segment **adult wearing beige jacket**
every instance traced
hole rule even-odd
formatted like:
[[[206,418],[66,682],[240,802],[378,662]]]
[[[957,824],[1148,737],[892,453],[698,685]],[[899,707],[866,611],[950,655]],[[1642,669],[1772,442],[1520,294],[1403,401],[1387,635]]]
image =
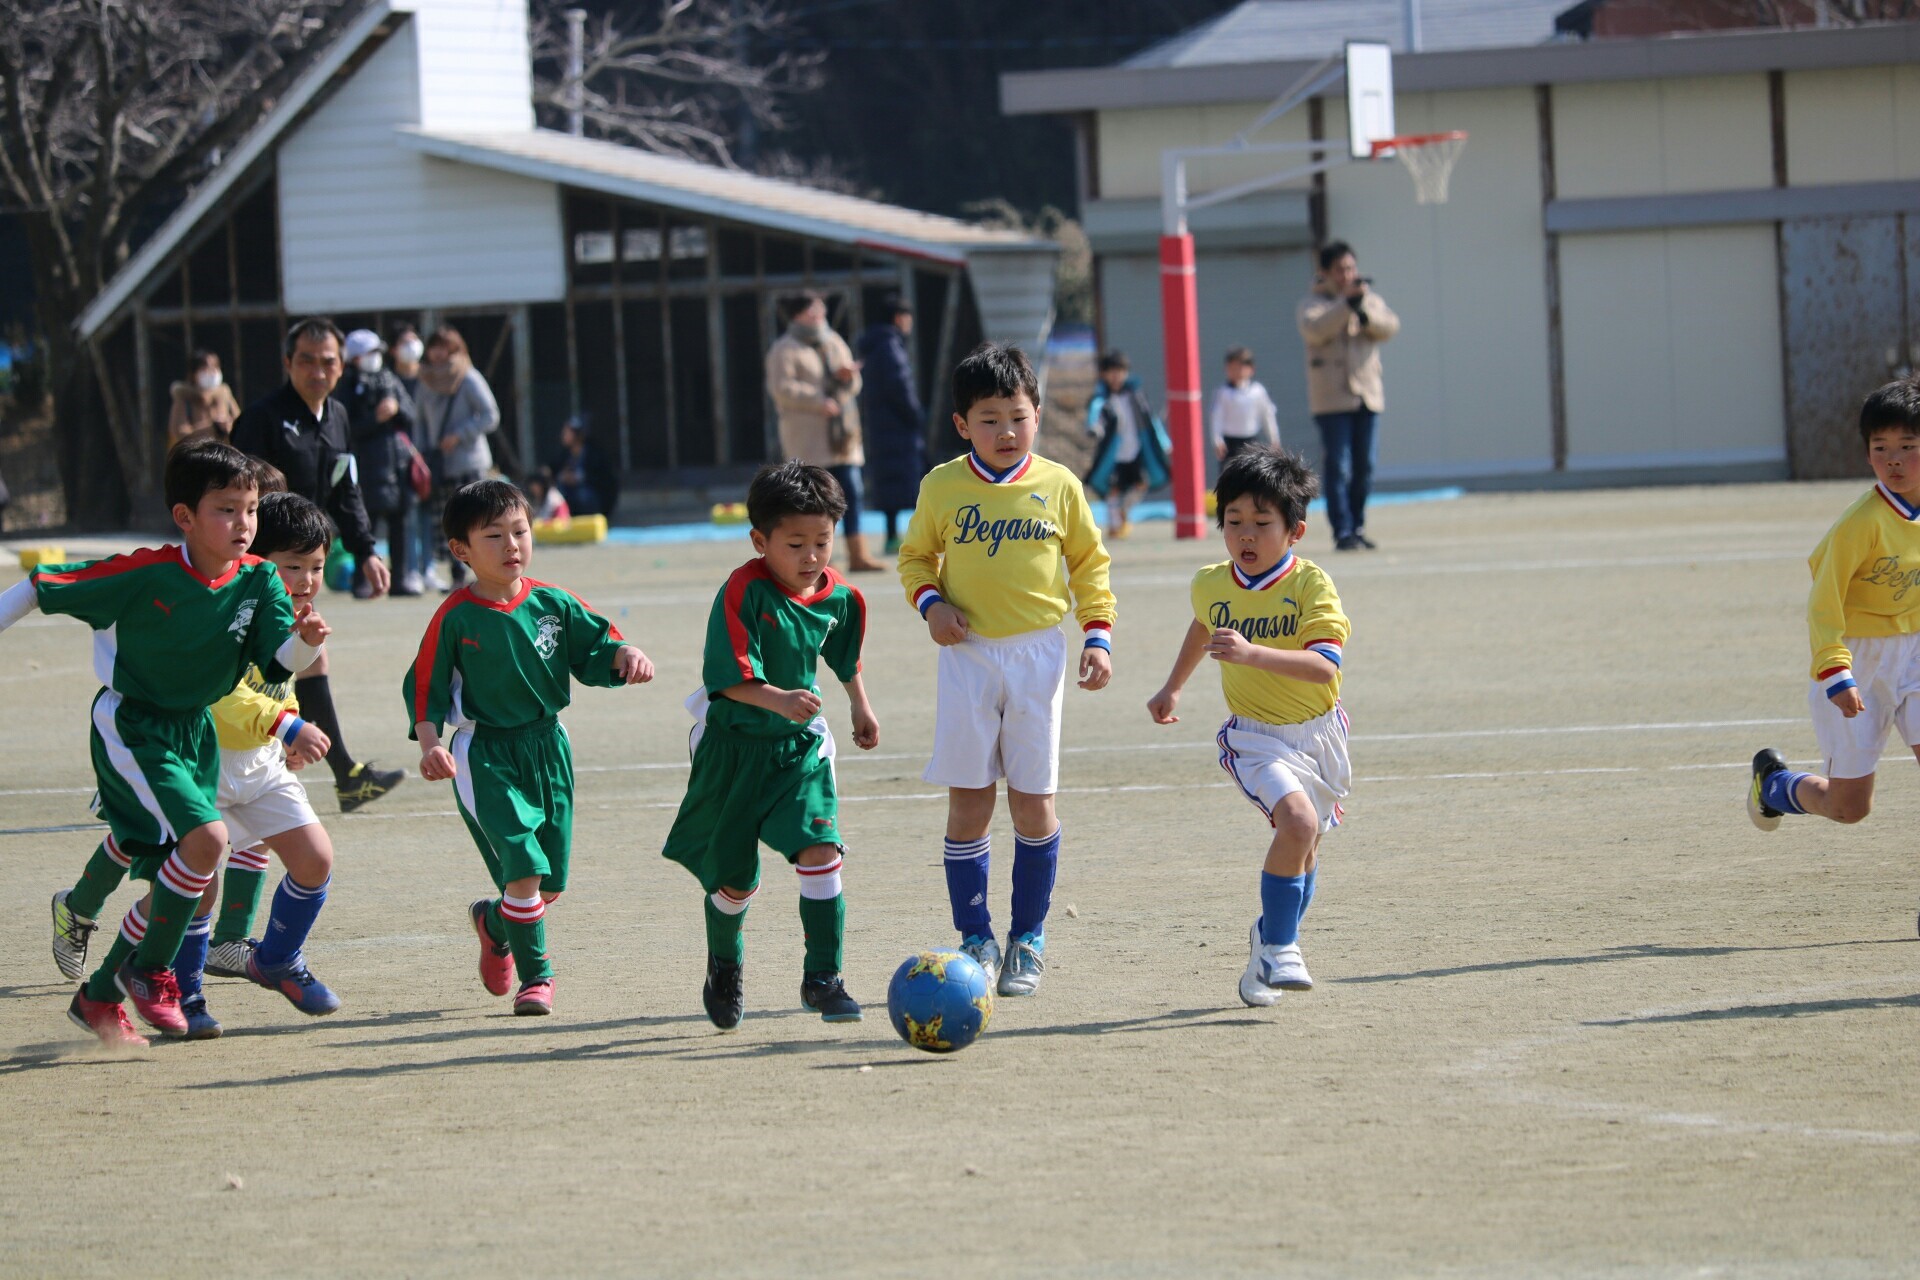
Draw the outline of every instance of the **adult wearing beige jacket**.
[[[848,501],[843,527],[851,571],[864,572],[884,567],[869,556],[860,522],[863,511],[863,453],[857,398],[862,386],[859,369],[846,342],[828,323],[825,301],[819,293],[805,292],[784,300],[781,309],[788,328],[767,352],[764,369],[768,392],[775,405],[782,456],[825,467],[839,483]]]
[[[1377,416],[1385,408],[1379,345],[1398,333],[1400,320],[1360,275],[1354,253],[1347,243],[1333,240],[1318,252],[1319,271],[1313,288],[1298,306],[1296,320],[1305,345],[1309,407],[1323,442],[1322,487],[1337,550],[1374,549],[1365,529],[1365,508],[1374,467]]]

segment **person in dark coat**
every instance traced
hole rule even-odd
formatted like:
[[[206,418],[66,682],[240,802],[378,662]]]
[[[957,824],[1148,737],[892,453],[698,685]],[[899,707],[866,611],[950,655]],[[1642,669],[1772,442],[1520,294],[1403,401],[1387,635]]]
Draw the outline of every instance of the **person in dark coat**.
[[[1088,407],[1087,431],[1099,439],[1093,464],[1085,478],[1087,488],[1107,501],[1107,532],[1110,539],[1126,538],[1131,533],[1129,506],[1142,490],[1163,487],[1170,479],[1170,445],[1163,426],[1155,417],[1137,378],[1133,377],[1127,356],[1112,350],[1099,360],[1100,382]]]
[[[375,553],[375,541],[357,480],[345,405],[331,396],[342,374],[344,335],[330,319],[312,318],[297,322],[287,334],[284,347],[285,383],[276,391],[249,406],[234,423],[231,440],[236,448],[277,468],[285,476],[288,490],[309,499],[328,513],[347,549],[354,554],[372,595],[384,594],[390,584],[389,570]],[[345,813],[393,790],[406,776],[405,770],[376,770],[370,762],[356,762],[348,751],[331,696],[326,652],[295,681],[295,695],[303,718],[318,725],[334,744],[325,757],[335,777],[336,797]]]
[[[414,400],[396,373],[384,365],[386,345],[372,330],[361,329],[348,333],[345,345],[346,372],[338,389],[348,413],[349,430],[363,498],[373,528],[385,524],[391,564],[391,595],[418,596],[419,588],[408,584],[409,543],[408,519],[413,497],[410,477],[412,456],[403,440],[410,438],[415,416]],[[364,598],[371,593],[363,572],[356,568],[355,595]]]
[[[895,553],[899,545],[898,516],[916,506],[920,482],[927,468],[925,451],[926,415],[915,386],[910,340],[914,319],[912,308],[898,295],[889,295],[885,303],[885,319],[869,326],[856,341],[856,354],[862,363],[863,386],[859,396],[860,415],[866,435],[865,480],[870,504],[884,514],[887,553]]]
[[[573,516],[599,514],[611,517],[618,502],[620,475],[599,448],[593,444],[587,424],[578,417],[568,420],[562,427],[560,452],[555,456],[551,469],[557,487]]]

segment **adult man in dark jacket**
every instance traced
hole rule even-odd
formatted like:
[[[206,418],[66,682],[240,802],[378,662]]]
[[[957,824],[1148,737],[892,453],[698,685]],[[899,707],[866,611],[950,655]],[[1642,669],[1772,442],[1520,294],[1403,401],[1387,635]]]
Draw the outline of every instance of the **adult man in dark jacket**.
[[[916,390],[909,344],[914,318],[912,308],[897,294],[889,294],[884,304],[886,319],[869,326],[858,338],[855,351],[862,364],[863,385],[859,395],[860,416],[867,437],[865,477],[870,505],[885,513],[887,553],[898,551],[897,514],[915,508],[920,482],[926,471],[925,445],[926,417]]]
[[[384,366],[385,345],[374,331],[361,329],[348,334],[345,346],[346,372],[339,389],[347,410],[349,431],[363,499],[372,527],[385,523],[391,562],[391,594],[418,595],[418,589],[407,585],[408,515],[412,503],[410,438],[415,416],[414,400],[397,375]],[[356,573],[355,595],[364,597],[372,593],[363,565]]]
[[[388,568],[375,553],[374,539],[357,481],[345,406],[330,396],[342,373],[343,334],[331,320],[311,317],[294,325],[287,335],[283,354],[288,381],[279,389],[248,407],[233,424],[232,443],[243,451],[278,468],[286,478],[289,491],[308,498],[329,513],[348,549],[357,557],[374,596],[385,593],[390,583]],[[327,756],[343,813],[351,811],[397,786],[406,777],[405,770],[374,770],[369,763],[355,763],[345,745],[328,682],[328,656],[324,653],[294,683],[302,717],[318,725],[334,744]]]

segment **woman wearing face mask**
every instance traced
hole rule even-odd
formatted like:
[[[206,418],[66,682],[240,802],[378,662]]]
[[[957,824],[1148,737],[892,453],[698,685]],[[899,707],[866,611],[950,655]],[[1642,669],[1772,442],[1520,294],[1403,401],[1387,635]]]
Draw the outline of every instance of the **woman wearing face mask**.
[[[194,435],[208,433],[223,441],[227,440],[240,410],[232,391],[225,383],[218,355],[208,350],[197,350],[190,359],[186,379],[171,385],[172,402],[168,426],[169,446]]]
[[[782,311],[788,329],[770,348],[765,359],[766,386],[777,410],[779,440],[783,457],[824,467],[836,478],[848,502],[843,524],[850,571],[872,571],[885,567],[870,556],[859,522],[863,513],[863,447],[857,398],[862,388],[861,373],[846,342],[829,325],[825,300],[811,290],[783,300]]]
[[[411,455],[404,442],[411,437],[415,414],[414,402],[396,374],[384,366],[385,344],[370,330],[358,329],[348,334],[343,352],[348,368],[335,393],[347,407],[349,431],[363,498],[372,527],[378,533],[384,524],[389,550],[392,586],[389,593],[398,596],[419,595],[418,587],[409,589],[408,513],[414,499],[409,479]],[[364,598],[373,593],[356,573],[355,594]]]

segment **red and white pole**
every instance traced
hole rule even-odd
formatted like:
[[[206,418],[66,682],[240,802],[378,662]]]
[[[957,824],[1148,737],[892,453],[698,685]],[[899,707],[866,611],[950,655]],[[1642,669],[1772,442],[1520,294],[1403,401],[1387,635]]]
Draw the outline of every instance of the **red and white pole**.
[[[1177,539],[1206,537],[1205,491],[1206,480],[1194,249],[1193,237],[1183,231],[1178,234],[1164,234],[1159,242],[1168,427],[1172,445],[1171,474]]]

